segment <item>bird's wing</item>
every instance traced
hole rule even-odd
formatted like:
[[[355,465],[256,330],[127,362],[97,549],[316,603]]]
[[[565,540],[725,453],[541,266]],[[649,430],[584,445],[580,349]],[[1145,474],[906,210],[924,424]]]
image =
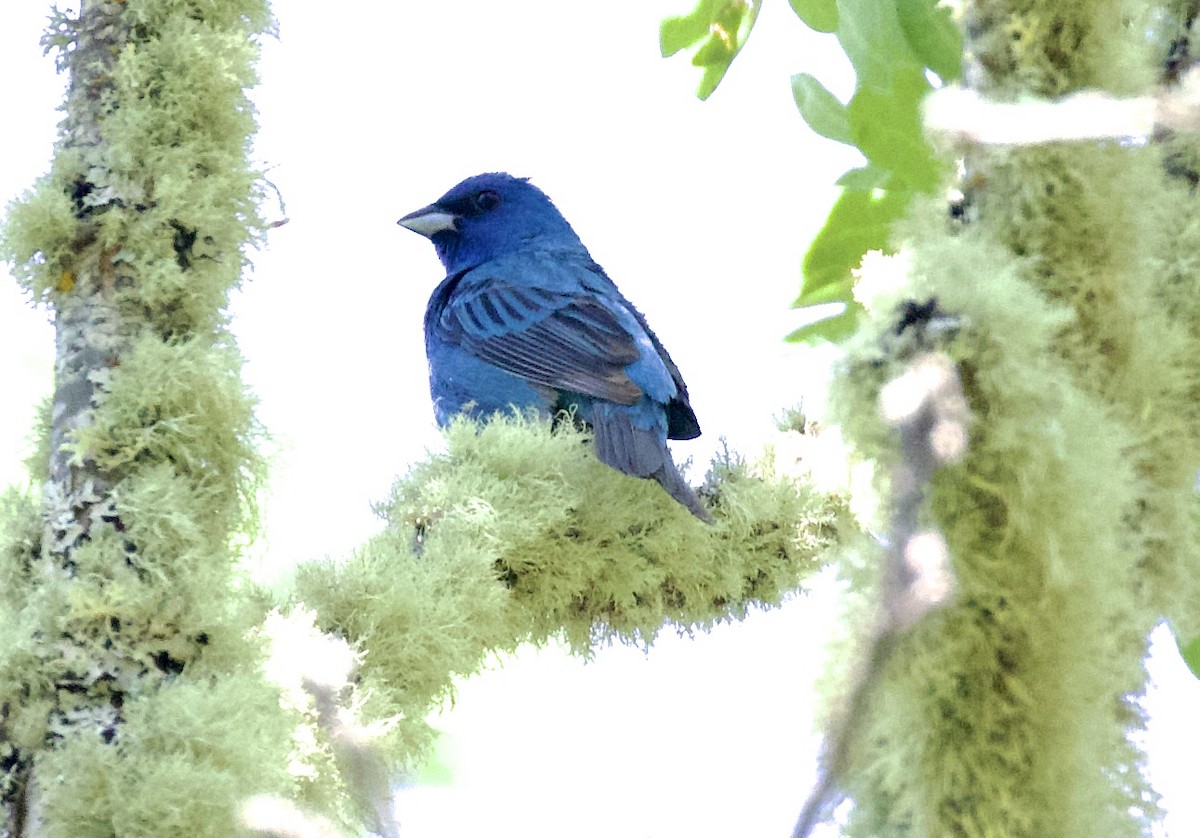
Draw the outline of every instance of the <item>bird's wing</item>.
[[[700,426],[690,403],[687,387],[678,368],[662,344],[639,312],[630,305],[630,309],[645,332],[663,364],[676,392],[667,402],[668,438],[684,440],[697,438],[701,433]]]
[[[638,401],[644,392],[627,374],[626,367],[642,358],[637,338],[621,322],[637,323],[629,316],[621,318],[614,306],[579,286],[578,290],[509,281],[483,265],[465,273],[442,310],[438,325],[442,336],[478,358],[540,385],[627,405]]]

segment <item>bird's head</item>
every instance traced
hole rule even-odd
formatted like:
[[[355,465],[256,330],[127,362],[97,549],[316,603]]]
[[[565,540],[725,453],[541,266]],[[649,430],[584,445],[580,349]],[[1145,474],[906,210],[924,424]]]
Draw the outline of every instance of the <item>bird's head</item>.
[[[400,219],[398,224],[431,239],[447,271],[453,273],[531,245],[582,246],[574,231],[545,194],[526,180],[503,173],[487,173],[468,178],[457,185],[435,202]]]

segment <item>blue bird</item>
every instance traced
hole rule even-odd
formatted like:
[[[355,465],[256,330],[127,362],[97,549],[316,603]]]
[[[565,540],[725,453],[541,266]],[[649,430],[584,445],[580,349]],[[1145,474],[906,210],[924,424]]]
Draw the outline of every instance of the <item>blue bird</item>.
[[[490,172],[465,179],[432,204],[400,218],[399,225],[430,238],[448,274],[429,298],[424,324],[432,396],[438,423],[444,426],[460,411],[479,418],[517,408],[535,407],[546,416],[574,408],[576,418],[592,428],[599,460],[628,475],[653,479],[697,517],[709,521],[708,513],[673,464],[666,439],[693,439],[701,433],[680,372],[642,316],[603,271],[547,196],[525,179]]]

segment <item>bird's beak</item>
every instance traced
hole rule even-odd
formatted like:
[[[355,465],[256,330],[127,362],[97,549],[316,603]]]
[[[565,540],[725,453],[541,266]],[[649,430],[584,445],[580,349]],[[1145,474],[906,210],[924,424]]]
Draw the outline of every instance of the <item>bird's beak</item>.
[[[457,230],[458,217],[448,212],[434,204],[415,211],[398,220],[398,224],[423,236],[430,237],[439,232]]]

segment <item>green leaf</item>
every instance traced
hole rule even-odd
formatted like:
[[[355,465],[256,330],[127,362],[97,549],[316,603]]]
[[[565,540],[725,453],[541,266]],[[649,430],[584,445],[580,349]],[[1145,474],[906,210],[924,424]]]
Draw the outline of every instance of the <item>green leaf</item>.
[[[1196,637],[1186,644],[1184,644],[1177,638],[1181,655],[1191,671],[1196,677],[1200,677],[1200,637]]]
[[[847,305],[843,312],[802,326],[787,335],[785,340],[791,342],[813,343],[819,340],[824,340],[837,343],[855,332],[864,310],[857,304]]]
[[[702,42],[692,60],[693,65],[705,68],[697,95],[704,100],[716,89],[734,59],[744,45],[757,18],[761,4],[750,0],[701,0],[691,15],[664,20],[660,27],[660,49],[665,58],[697,43]]]
[[[697,91],[697,97],[702,101],[707,99],[715,90],[723,79],[728,69],[729,62],[721,64],[714,64],[706,68]]]
[[[800,295],[792,304],[791,308],[803,308],[837,302],[848,303],[853,302],[853,278],[848,272],[841,281],[829,283],[812,288],[805,288]]]
[[[849,278],[851,270],[858,267],[864,254],[870,250],[887,250],[892,223],[904,214],[914,194],[908,190],[875,190],[869,191],[845,190],[832,210],[824,226],[813,242],[804,259],[801,299],[813,295],[827,285],[845,282]]]
[[[791,77],[793,96],[797,107],[805,121],[817,134],[838,142],[853,144],[849,120],[846,107],[814,77],[807,73],[800,73]]]
[[[963,38],[961,30],[953,19],[949,8],[939,5],[938,0],[896,0],[896,7],[901,27],[911,48],[919,61],[932,70],[945,82],[955,81],[961,76],[962,66]]]
[[[858,88],[891,89],[896,69],[916,64],[916,59],[900,25],[893,2],[886,0],[838,0],[839,18],[837,37],[855,70]]]
[[[921,72],[913,63],[905,74],[897,74],[891,89],[860,88],[846,107],[853,140],[871,163],[893,172],[907,184],[923,190],[930,190],[937,184],[939,164],[924,136],[920,115],[920,101],[931,88]]]
[[[799,308],[843,302],[846,310],[795,330],[789,340],[838,339],[853,331],[863,312],[853,300],[853,272],[868,250],[889,250],[892,224],[906,212],[917,192],[931,192],[938,185],[943,166],[924,137],[920,106],[930,87],[926,66],[948,82],[961,74],[962,39],[950,13],[935,0],[789,0],[795,14],[816,31],[834,32],[856,73],[856,90],[845,105],[809,73],[799,73],[791,79],[794,101],[803,119],[819,135],[858,147],[868,164],[845,173],[838,182],[844,190],[804,258],[802,290],[794,305]],[[704,70],[698,95],[705,99],[717,87],[755,22],[760,3],[749,0],[701,0],[690,15],[663,21],[659,37],[664,56],[696,46],[693,63]]]
[[[703,40],[709,34],[709,23],[711,19],[711,9],[715,4],[714,0],[700,0],[698,6],[690,15],[665,19],[660,25],[660,49],[663,57],[668,57]]]
[[[838,27],[838,12],[836,0],[789,0],[791,6],[796,15],[809,27],[819,32],[831,33]]]
[[[875,189],[886,189],[892,182],[892,172],[873,165],[868,165],[864,167],[848,170],[836,181],[836,185],[849,189],[861,191],[869,191]]]

